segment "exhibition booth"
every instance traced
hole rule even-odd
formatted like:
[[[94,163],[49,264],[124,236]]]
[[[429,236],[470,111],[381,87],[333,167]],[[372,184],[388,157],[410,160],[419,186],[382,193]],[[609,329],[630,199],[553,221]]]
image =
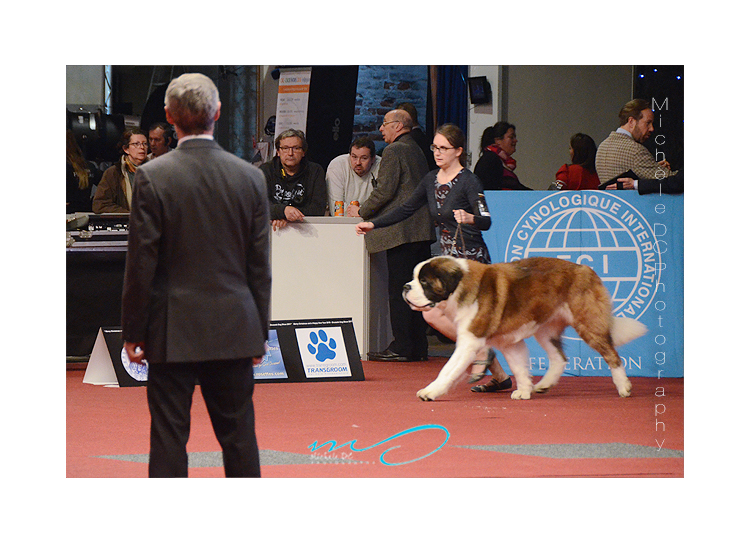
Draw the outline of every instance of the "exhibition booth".
[[[618,349],[630,376],[682,377],[684,353],[683,195],[641,195],[633,191],[500,191],[485,194],[494,222],[484,235],[494,263],[538,256],[561,258],[592,267],[599,274],[613,299],[614,314],[638,319],[650,329],[646,335]],[[354,233],[355,218],[313,217],[271,233],[272,284],[271,337],[267,358],[258,370],[257,377],[274,381],[363,378],[360,361],[368,351],[383,350],[390,339],[387,293],[387,271],[383,254],[370,255],[364,247],[364,237]],[[127,216],[91,215],[87,228],[68,232],[67,260],[67,360],[89,359],[101,329],[116,333],[119,328],[123,274],[127,242]],[[563,339],[569,363],[564,374],[583,376],[609,375],[607,364],[568,328]],[[532,374],[541,374],[548,368],[546,354],[534,340],[529,340]]]

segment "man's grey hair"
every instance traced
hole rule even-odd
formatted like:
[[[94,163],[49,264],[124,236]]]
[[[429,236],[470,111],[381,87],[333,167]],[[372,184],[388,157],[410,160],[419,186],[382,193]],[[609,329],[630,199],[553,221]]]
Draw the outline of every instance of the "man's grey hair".
[[[389,112],[392,114],[391,119],[398,122],[402,123],[404,129],[410,132],[414,125],[411,115],[406,111],[402,109],[395,109]]]
[[[210,78],[200,73],[189,73],[180,76],[170,82],[165,95],[165,104],[177,125],[187,134],[203,133],[212,129],[215,116],[219,108],[219,96],[218,89]]]
[[[279,151],[281,140],[292,137],[296,137],[300,139],[303,150],[306,153],[308,149],[308,143],[306,139],[305,133],[299,130],[293,129],[287,129],[277,136],[275,140],[275,148]]]

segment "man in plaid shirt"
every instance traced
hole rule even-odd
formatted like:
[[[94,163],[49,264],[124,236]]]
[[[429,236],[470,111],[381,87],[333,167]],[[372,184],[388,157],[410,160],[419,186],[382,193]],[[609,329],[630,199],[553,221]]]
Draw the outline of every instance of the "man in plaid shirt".
[[[636,99],[626,103],[619,113],[620,127],[611,133],[599,146],[596,157],[596,169],[600,179],[605,182],[620,176],[630,170],[641,179],[660,180],[678,174],[670,169],[669,163],[665,160],[657,162],[643,144],[654,130],[654,115],[647,101],[642,99]],[[638,189],[638,180],[630,179],[623,179],[624,183],[623,189]]]

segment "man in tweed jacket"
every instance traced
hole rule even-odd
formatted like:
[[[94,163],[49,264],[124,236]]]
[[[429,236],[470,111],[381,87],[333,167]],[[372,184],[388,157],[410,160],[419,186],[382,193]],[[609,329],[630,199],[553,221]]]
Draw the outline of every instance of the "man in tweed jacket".
[[[365,237],[366,248],[371,253],[386,251],[389,288],[389,304],[391,324],[394,339],[385,351],[368,353],[369,360],[394,361],[427,360],[426,324],[420,312],[412,311],[402,298],[403,285],[412,279],[414,267],[431,256],[430,245],[437,237],[426,205],[408,219],[390,226],[374,230]],[[372,192],[368,199],[361,203],[360,216],[367,221],[383,215],[404,202],[428,172],[428,167],[425,157],[420,148],[410,135],[412,120],[408,113],[402,110],[392,110],[386,114],[380,130],[387,145],[383,152],[378,175]]]
[[[611,133],[599,146],[596,157],[596,172],[603,183],[632,170],[640,179],[661,179],[677,174],[671,170],[669,163],[665,160],[657,162],[642,143],[646,141],[654,130],[653,122],[654,115],[647,101],[640,99],[636,99],[626,103],[619,113],[620,127]],[[637,181],[628,180],[625,188],[638,188]]]

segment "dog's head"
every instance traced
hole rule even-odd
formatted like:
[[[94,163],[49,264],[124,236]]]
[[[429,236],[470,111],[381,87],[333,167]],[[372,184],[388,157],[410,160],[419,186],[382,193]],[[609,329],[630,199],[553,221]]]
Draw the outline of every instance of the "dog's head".
[[[446,256],[439,256],[422,262],[415,267],[413,280],[404,285],[402,295],[405,301],[415,310],[429,310],[442,301],[447,300],[457,288],[467,269],[465,261]]]

